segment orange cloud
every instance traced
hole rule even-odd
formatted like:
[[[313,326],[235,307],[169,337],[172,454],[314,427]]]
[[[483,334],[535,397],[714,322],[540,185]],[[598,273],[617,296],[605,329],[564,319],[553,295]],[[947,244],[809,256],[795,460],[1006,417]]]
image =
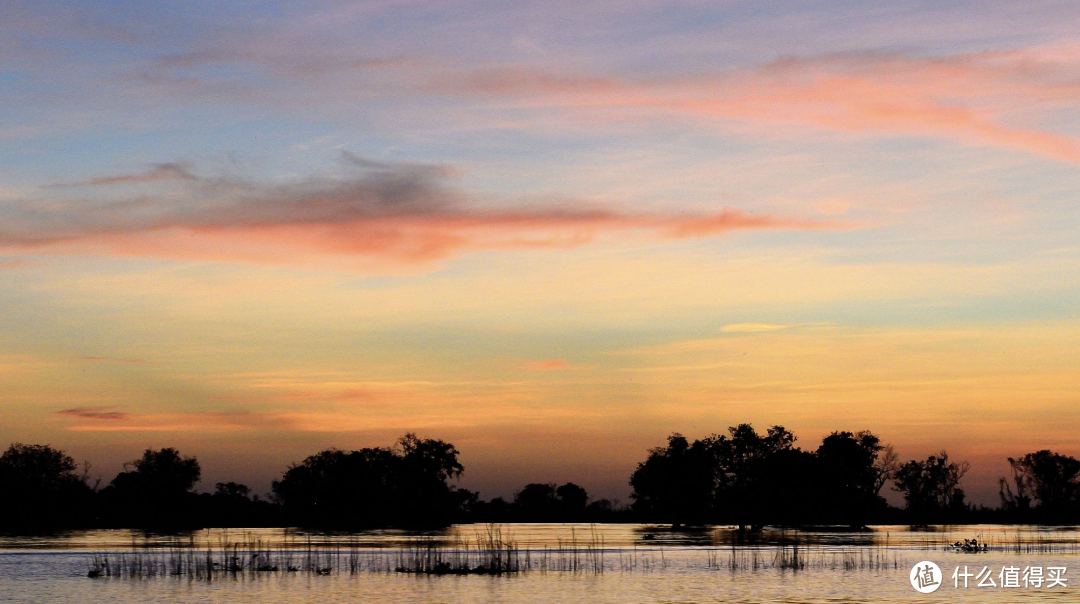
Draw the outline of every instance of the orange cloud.
[[[111,362],[127,364],[148,364],[148,361],[141,359],[122,359],[94,356],[84,356],[79,359],[84,360],[102,362]]]
[[[573,365],[562,359],[551,359],[547,360],[528,360],[521,365],[520,369],[528,371],[553,371],[568,370],[591,369],[595,368],[595,365]]]
[[[720,332],[731,333],[751,333],[775,331],[785,329],[790,326],[779,324],[753,323],[738,323],[736,324],[729,324],[722,327]]]

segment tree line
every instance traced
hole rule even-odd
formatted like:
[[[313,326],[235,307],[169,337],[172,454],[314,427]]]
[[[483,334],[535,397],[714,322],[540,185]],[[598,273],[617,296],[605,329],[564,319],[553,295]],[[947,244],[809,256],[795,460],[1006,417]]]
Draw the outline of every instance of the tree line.
[[[1036,522],[1059,523],[1080,521],[1080,460],[1044,449],[1008,460],[1012,475],[1000,478],[1000,507],[993,509],[969,505],[960,483],[969,468],[967,462],[951,460],[946,452],[902,463],[895,450],[870,431],[829,433],[815,449],[800,449],[792,432],[778,425],[759,433],[748,423],[693,441],[677,433],[668,437],[666,446],[652,448],[630,476],[630,504],[591,498],[584,488],[573,483],[529,483],[511,497],[481,500],[478,493],[453,485],[465,470],[452,443],[405,434],[394,446],[350,450],[326,449],[289,466],[265,498],[238,482],[217,483],[212,492],[195,492],[202,475],[198,460],[172,448],[148,449],[106,485],[90,482],[90,464],[79,464],[64,452],[47,445],[13,443],[0,457],[0,529],[11,532],[34,532],[65,528],[118,527],[174,529],[215,527],[298,526],[350,529],[385,527],[438,527],[460,522],[648,522],[684,526],[724,524],[753,529],[766,525],[847,525],[855,527],[878,523]],[[882,493],[888,484],[905,498],[903,508],[889,507]]]

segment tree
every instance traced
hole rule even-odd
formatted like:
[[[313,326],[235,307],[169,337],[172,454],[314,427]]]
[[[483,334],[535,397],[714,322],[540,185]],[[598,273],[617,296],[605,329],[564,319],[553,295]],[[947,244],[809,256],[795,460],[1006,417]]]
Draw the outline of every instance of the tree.
[[[438,482],[444,482],[451,479],[457,479],[465,470],[458,460],[459,451],[451,444],[440,440],[430,439],[420,439],[413,433],[406,433],[397,443],[401,451],[401,456],[406,465],[419,476],[424,476]]]
[[[76,473],[78,467],[74,459],[62,451],[47,445],[27,445],[14,442],[0,457],[0,525],[10,530],[30,531],[84,524],[90,520],[92,491],[86,483],[86,475]]]
[[[220,483],[215,484],[215,491],[214,496],[231,499],[240,499],[238,498],[248,499],[250,495],[250,488],[245,485],[234,482]]]
[[[111,483],[119,488],[136,490],[153,497],[174,498],[190,491],[201,478],[201,468],[196,458],[188,456],[183,458],[175,448],[165,448],[158,450],[146,449],[142,457],[125,464],[125,471],[117,476]]]
[[[560,486],[550,483],[529,483],[514,495],[514,516],[520,521],[531,522],[570,522],[584,520],[589,497],[585,489],[573,483],[568,482]]]
[[[1041,450],[1034,453],[1030,453],[1018,459],[1007,458],[1012,470],[1016,494],[1013,493],[1005,478],[999,480],[1004,508],[1026,512],[1035,501],[1040,516],[1047,520],[1058,520],[1066,518],[1076,507],[1080,499],[1080,460],[1046,450]]]
[[[674,433],[668,439],[668,446],[650,450],[648,458],[639,464],[629,480],[632,487],[633,509],[647,521],[671,522],[675,524],[707,522],[711,517],[716,488],[716,462],[710,441],[696,441],[691,445],[682,434]]]
[[[420,526],[442,526],[450,523],[457,514],[475,498],[474,494],[449,485],[449,481],[458,479],[464,470],[458,459],[460,453],[452,444],[436,439],[420,439],[413,433],[408,433],[398,440],[395,455],[400,466],[388,480],[395,492],[392,498],[398,507],[394,524],[414,524]]]
[[[454,487],[447,482],[460,476],[464,469],[458,460],[459,453],[453,445],[440,440],[419,438],[410,433],[402,437],[393,448],[378,447],[347,451],[329,449],[310,456],[301,463],[292,465],[272,487],[290,518],[303,525],[360,528],[387,526],[443,526],[451,522],[456,514],[476,500],[475,494]]]
[[[556,485],[552,483],[530,483],[514,494],[514,506],[519,519],[526,521],[541,522],[547,522],[554,521],[557,513],[557,506]]]
[[[768,428],[765,434],[758,434],[749,423],[728,428],[728,435],[714,436],[706,439],[716,465],[717,483],[714,506],[718,520],[737,524],[741,527],[757,527],[767,522],[800,523],[806,521],[812,510],[807,508],[807,494],[813,487],[813,456],[795,447],[796,435],[779,424]]]
[[[582,487],[573,483],[569,482],[559,486],[556,490],[556,495],[561,515],[564,521],[576,521],[582,519],[589,502],[589,496],[586,490]]]
[[[796,520],[803,511],[800,499],[809,479],[812,456],[794,447],[795,435],[781,426],[773,426],[763,434],[757,433],[749,423],[728,428],[728,435],[714,435],[691,442],[677,432],[668,438],[668,447],[652,449],[647,459],[639,464],[631,478],[633,509],[647,519],[683,524],[698,524],[721,521],[747,526],[759,525],[767,518],[777,521]]]
[[[245,485],[234,482],[218,482],[213,493],[205,493],[198,496],[200,526],[213,527],[258,527],[280,525],[281,520],[278,507],[252,493],[250,488]]]
[[[931,455],[924,461],[912,460],[900,467],[895,474],[896,490],[903,493],[909,511],[919,520],[924,520],[933,512],[954,512],[966,510],[965,493],[959,486],[959,482],[969,469],[968,462],[950,462],[946,452],[942,451],[938,456]]]
[[[889,462],[880,458],[882,453],[889,454],[879,438],[867,430],[855,434],[844,431],[834,432],[824,438],[816,453],[819,481],[819,502],[821,513],[828,516],[830,520],[843,522],[854,525],[861,525],[867,522],[870,514],[876,510],[885,509],[886,501],[877,494],[884,482],[882,475]]]
[[[878,454],[874,464],[875,479],[874,482],[874,494],[878,495],[886,482],[894,477],[895,473],[900,468],[899,457],[891,443],[882,447]]]
[[[844,431],[834,432],[824,438],[816,453],[826,476],[835,488],[857,492],[867,495],[874,494],[878,476],[875,466],[879,452],[883,449],[879,439],[867,430],[856,434]]]
[[[273,481],[272,490],[282,503],[284,510],[302,525],[360,527],[387,525],[394,514],[393,501],[396,495],[392,481],[392,473],[399,461],[389,448],[366,448],[348,452],[335,449],[328,449],[307,457],[302,463],[290,466],[280,481]]]
[[[197,496],[192,490],[201,477],[201,467],[195,457],[183,456],[175,448],[163,448],[158,450],[146,449],[140,458],[124,464],[125,471],[118,474],[101,494],[103,500],[102,509],[108,523],[117,526],[171,529],[192,527],[198,523]]]

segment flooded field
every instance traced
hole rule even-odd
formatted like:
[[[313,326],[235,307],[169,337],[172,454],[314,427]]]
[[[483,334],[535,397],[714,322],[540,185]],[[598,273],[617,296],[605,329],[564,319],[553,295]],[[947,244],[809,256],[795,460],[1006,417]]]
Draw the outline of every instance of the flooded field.
[[[957,526],[912,530],[906,526],[879,526],[868,532],[769,530],[746,535],[726,526],[688,532],[644,525],[517,524],[513,525],[463,525],[430,534],[395,531],[356,533],[320,533],[278,529],[208,530],[176,535],[147,534],[137,531],[87,531],[40,537],[5,537],[0,540],[0,601],[7,602],[312,602],[820,602],[1011,602],[1074,601],[1072,573],[1080,573],[1080,532],[1075,527]],[[923,594],[912,588],[911,568],[925,560],[941,567],[936,592]],[[978,539],[979,548],[956,548],[966,540]]]

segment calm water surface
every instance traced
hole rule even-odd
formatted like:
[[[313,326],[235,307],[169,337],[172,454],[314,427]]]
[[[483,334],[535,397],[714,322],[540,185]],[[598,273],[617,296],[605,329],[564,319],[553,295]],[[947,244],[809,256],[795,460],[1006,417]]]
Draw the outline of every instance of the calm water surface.
[[[498,603],[590,602],[607,603],[672,602],[1080,602],[1080,532],[1074,527],[1026,527],[952,526],[911,532],[907,526],[877,527],[870,533],[769,531],[748,538],[726,527],[694,532],[673,532],[642,525],[590,525],[521,524],[500,526],[503,539],[512,540],[523,557],[526,551],[535,569],[510,576],[426,576],[364,571],[353,574],[339,561],[350,552],[367,560],[390,559],[416,540],[416,533],[392,532],[333,534],[261,529],[200,532],[182,535],[150,535],[129,531],[90,531],[35,538],[17,537],[0,538],[0,602],[62,602],[126,604],[140,602],[257,602],[261,604],[335,602]],[[210,582],[174,577],[89,579],[86,575],[93,554],[126,555],[154,546],[173,546],[179,541],[194,541],[201,547],[258,540],[271,547],[315,550],[338,556],[339,563],[327,577],[303,573],[223,573]],[[999,574],[1003,567],[1065,567],[1069,588],[1002,588]],[[933,594],[920,594],[911,587],[908,574],[915,562],[933,560],[944,572],[943,585]],[[464,525],[424,536],[441,547],[458,547],[488,533],[487,525]],[[973,577],[966,589],[953,587],[952,571],[966,566],[972,574],[988,568],[997,587],[979,587]],[[579,558],[602,555],[603,570],[535,570],[543,559],[549,568]],[[945,544],[976,536],[991,547],[989,553],[971,554],[942,551]],[[796,540],[803,570],[782,568],[780,555],[790,560]]]

